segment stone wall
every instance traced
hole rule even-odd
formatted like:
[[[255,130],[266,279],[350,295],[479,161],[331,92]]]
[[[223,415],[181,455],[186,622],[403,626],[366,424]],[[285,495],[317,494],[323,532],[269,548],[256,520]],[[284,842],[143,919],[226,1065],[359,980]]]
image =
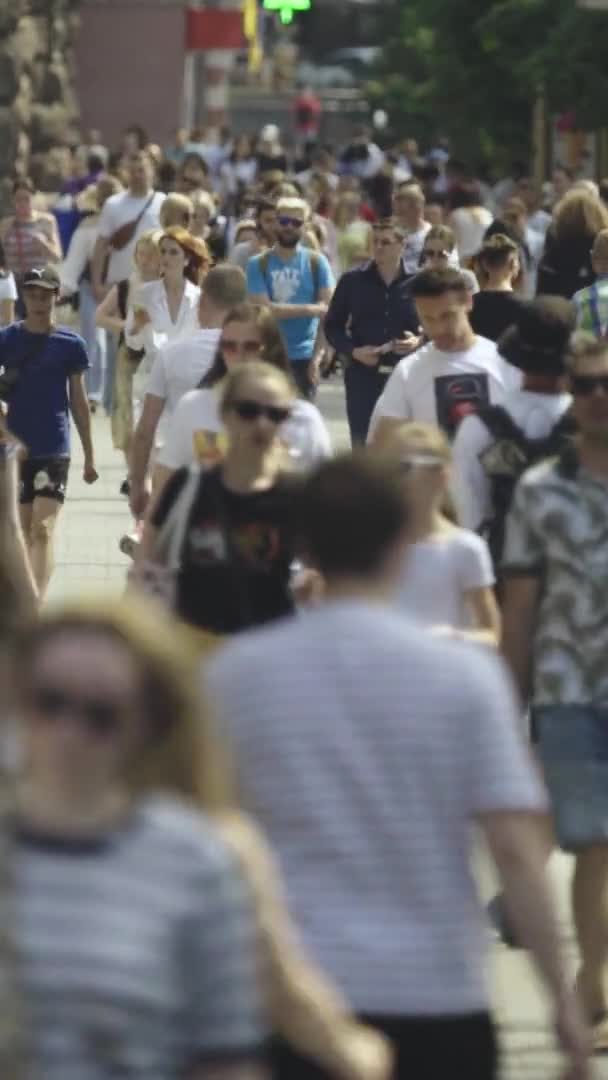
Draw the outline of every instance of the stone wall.
[[[41,190],[57,190],[60,161],[78,126],[78,110],[74,87],[74,46],[77,34],[79,0],[0,0],[0,201],[4,211],[11,179],[16,173],[31,175]]]

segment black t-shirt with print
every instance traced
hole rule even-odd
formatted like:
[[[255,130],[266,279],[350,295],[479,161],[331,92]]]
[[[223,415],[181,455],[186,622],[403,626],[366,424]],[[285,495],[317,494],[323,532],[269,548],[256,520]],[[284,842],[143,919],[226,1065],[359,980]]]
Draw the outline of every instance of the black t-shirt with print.
[[[517,321],[523,305],[523,299],[511,291],[489,290],[482,290],[473,296],[473,305],[470,320],[475,333],[497,342],[504,332]]]
[[[198,493],[189,516],[177,586],[177,612],[186,622],[217,633],[232,633],[289,614],[294,607],[289,585],[290,567],[293,557],[290,522],[295,483],[288,478],[280,478],[269,490],[240,495],[228,490],[222,482],[220,468],[202,472]],[[188,469],[179,469],[168,481],[151,521],[156,528],[162,527],[187,478]]]

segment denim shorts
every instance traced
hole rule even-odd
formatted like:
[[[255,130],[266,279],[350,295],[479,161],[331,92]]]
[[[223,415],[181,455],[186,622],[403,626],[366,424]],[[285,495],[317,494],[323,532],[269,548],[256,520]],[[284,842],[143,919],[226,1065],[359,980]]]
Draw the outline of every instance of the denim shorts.
[[[538,738],[537,747],[552,805],[557,840],[563,850],[573,852],[594,844],[608,844],[608,708],[582,705],[540,707],[534,710],[534,722]]]

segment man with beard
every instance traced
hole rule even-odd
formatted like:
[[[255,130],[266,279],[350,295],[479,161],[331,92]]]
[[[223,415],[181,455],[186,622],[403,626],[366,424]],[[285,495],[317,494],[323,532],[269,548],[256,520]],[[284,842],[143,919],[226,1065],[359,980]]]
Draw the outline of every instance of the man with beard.
[[[271,249],[251,259],[247,267],[248,292],[252,301],[270,306],[276,317],[286,342],[293,377],[301,394],[309,400],[314,398],[319,377],[321,353],[317,345],[320,321],[327,312],[334,285],[333,275],[328,261],[324,255],[310,250],[301,244],[302,231],[309,214],[308,206],[302,199],[295,197],[282,197],[277,204],[277,240]]]

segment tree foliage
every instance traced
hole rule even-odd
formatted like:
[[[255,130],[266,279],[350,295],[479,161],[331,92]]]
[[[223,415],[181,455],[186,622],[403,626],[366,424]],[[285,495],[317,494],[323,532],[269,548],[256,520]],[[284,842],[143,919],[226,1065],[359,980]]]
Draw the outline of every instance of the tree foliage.
[[[388,110],[395,130],[427,139],[446,131],[469,158],[499,161],[528,153],[533,103],[542,87],[551,114],[574,110],[580,127],[592,130],[608,125],[608,13],[579,10],[575,0],[385,0],[383,56],[368,88],[371,102]]]

